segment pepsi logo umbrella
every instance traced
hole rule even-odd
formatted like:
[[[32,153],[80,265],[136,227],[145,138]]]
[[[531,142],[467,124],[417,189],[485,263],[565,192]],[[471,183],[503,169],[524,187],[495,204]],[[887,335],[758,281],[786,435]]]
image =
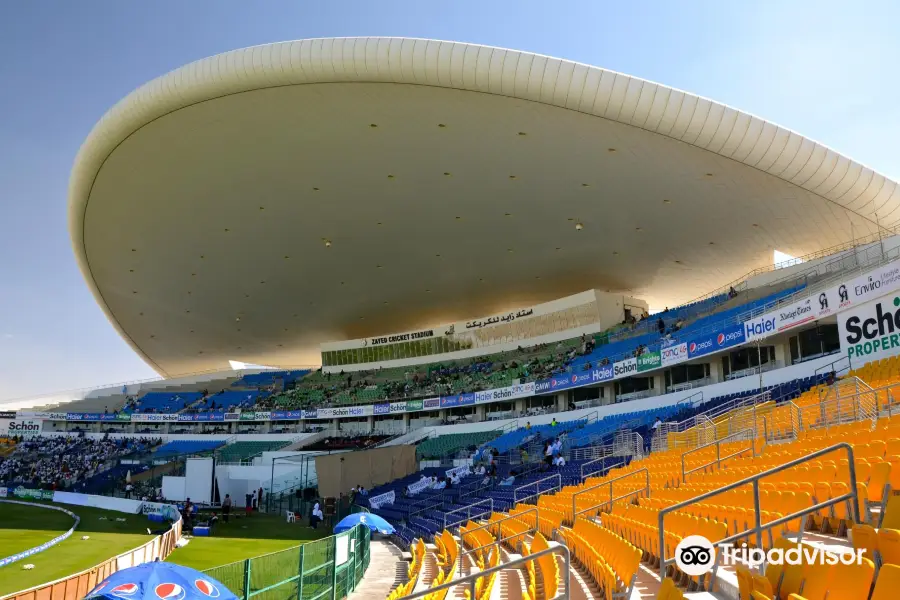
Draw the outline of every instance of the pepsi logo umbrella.
[[[85,599],[128,600],[206,600],[210,599],[223,600],[237,600],[237,596],[218,581],[194,569],[174,564],[156,561],[118,571],[103,581],[88,593]]]
[[[395,533],[394,527],[380,516],[374,514],[364,513],[356,513],[347,516],[338,523],[334,528],[334,533],[340,533],[351,529],[357,525],[363,525],[368,527],[371,531],[389,535]]]

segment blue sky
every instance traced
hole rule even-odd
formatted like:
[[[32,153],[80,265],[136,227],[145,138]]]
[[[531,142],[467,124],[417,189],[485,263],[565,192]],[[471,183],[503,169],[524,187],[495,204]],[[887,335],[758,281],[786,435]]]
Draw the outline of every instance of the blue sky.
[[[900,99],[900,38],[896,34],[900,4],[891,2],[759,1],[742,3],[717,1],[573,2],[494,1],[370,1],[88,0],[81,2],[0,2],[0,283],[0,400],[155,375],[119,338],[91,297],[75,264],[66,227],[66,186],[75,154],[93,125],[109,107],[144,82],[198,58],[245,46],[308,37],[384,35],[446,39],[507,47],[575,60],[631,74],[706,96],[774,121],[828,145],[892,177],[899,176]]]

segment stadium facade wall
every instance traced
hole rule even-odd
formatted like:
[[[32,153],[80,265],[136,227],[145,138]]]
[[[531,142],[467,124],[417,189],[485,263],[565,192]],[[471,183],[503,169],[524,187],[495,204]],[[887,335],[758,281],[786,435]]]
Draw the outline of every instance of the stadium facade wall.
[[[559,342],[580,337],[582,334],[591,335],[598,333],[606,329],[597,323],[528,339],[518,340],[506,343],[441,354],[436,354],[413,358],[349,365],[322,366],[322,372],[329,373],[351,372],[373,370],[380,368],[390,368],[434,363],[438,361],[446,361],[459,360],[482,357],[489,361],[491,355],[515,350],[520,347],[525,347]]]

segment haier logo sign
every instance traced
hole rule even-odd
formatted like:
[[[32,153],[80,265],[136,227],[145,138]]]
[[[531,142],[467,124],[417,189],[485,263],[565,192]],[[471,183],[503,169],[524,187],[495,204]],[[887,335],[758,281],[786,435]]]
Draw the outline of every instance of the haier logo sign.
[[[745,322],[745,337],[747,341],[751,341],[760,338],[766,337],[776,332],[776,316],[765,316],[751,321]]]
[[[382,415],[390,413],[390,404],[376,404],[373,409],[374,415]]]
[[[613,378],[614,374],[613,366],[605,365],[593,370],[591,373],[591,381],[596,382],[607,381]]]

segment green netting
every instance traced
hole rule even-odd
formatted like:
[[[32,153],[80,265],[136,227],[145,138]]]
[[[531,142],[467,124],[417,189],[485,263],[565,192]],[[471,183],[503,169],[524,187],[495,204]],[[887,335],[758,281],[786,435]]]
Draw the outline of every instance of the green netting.
[[[369,563],[369,529],[364,526],[358,526],[351,530],[334,536],[281,551],[210,569],[205,572],[222,583],[237,596],[245,600],[339,600],[353,591],[363,576]]]

